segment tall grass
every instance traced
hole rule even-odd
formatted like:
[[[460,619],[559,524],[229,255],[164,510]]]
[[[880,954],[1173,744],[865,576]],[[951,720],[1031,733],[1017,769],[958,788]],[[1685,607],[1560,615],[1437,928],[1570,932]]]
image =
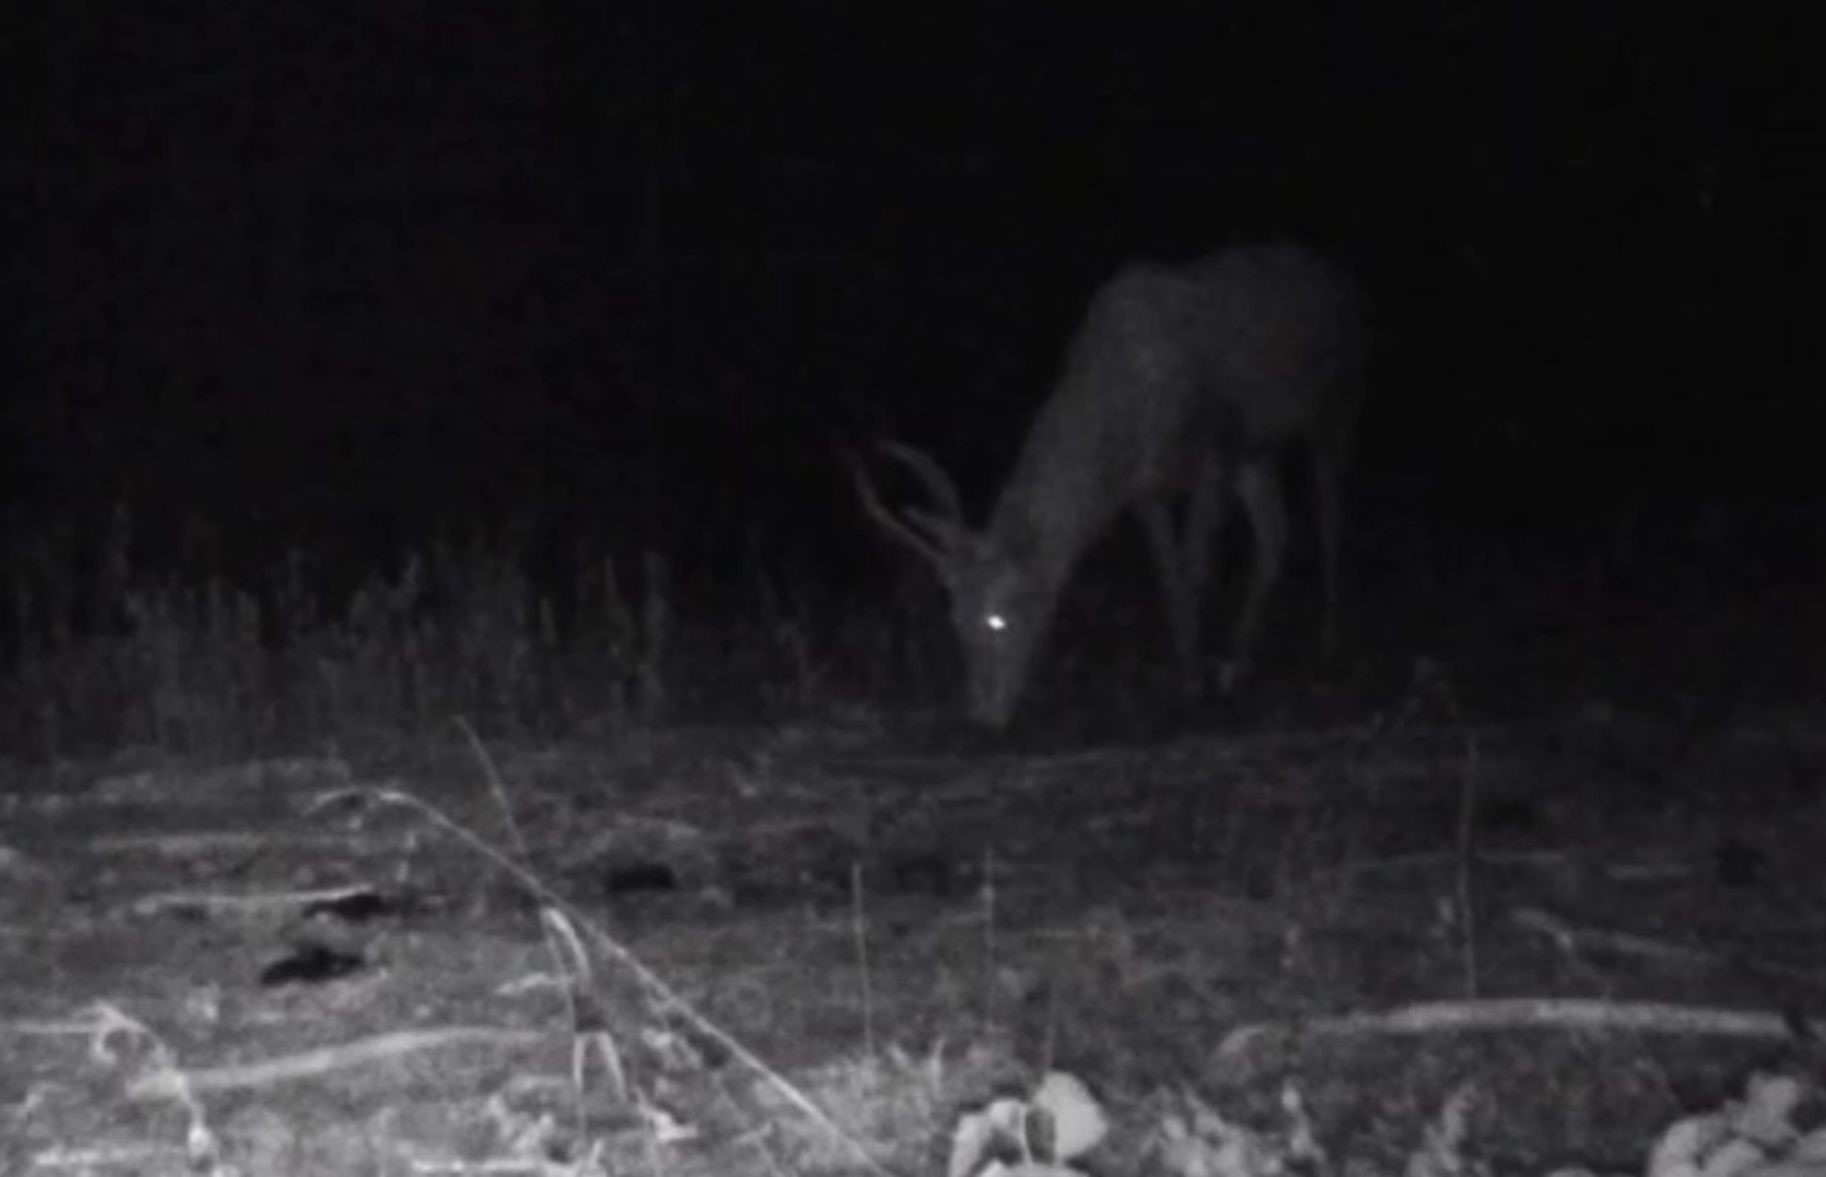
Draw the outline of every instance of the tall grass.
[[[71,527],[13,527],[4,553],[11,599],[0,670],[0,746],[14,756],[41,762],[140,745],[189,754],[237,755],[364,734],[410,734],[461,714],[485,732],[545,737],[731,714],[752,716],[819,707],[881,687],[912,661],[889,608],[783,579],[754,561],[735,581],[680,576],[662,551],[579,553],[561,583],[535,579],[513,542],[479,532],[465,539],[429,541],[352,576],[296,546],[262,575],[236,578],[212,569],[162,567],[133,551],[131,517],[118,509],[85,555]]]

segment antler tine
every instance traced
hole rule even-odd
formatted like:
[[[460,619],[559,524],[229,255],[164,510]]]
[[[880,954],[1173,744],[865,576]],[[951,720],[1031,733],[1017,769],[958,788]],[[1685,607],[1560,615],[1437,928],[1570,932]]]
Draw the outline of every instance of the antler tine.
[[[882,503],[863,462],[854,452],[845,450],[844,459],[849,468],[860,499],[867,514],[890,535],[908,546],[942,570],[949,567],[955,560],[957,537],[954,530],[926,512],[909,512],[905,519],[897,516]]]
[[[963,529],[966,525],[961,500],[955,482],[937,461],[924,451],[903,443],[891,440],[883,440],[878,444],[883,453],[899,461],[911,471],[925,487],[937,506],[939,515],[947,526]]]

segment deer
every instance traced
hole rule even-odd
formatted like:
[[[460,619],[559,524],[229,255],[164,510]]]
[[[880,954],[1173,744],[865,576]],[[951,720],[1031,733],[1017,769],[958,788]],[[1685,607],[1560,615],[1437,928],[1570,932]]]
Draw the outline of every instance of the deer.
[[[1268,604],[1284,570],[1290,527],[1282,470],[1285,453],[1303,444],[1311,470],[1323,593],[1321,656],[1331,660],[1337,647],[1344,480],[1360,416],[1367,331],[1359,292],[1340,270],[1302,245],[1233,246],[1184,265],[1134,264],[1120,270],[1095,293],[1064,355],[1062,371],[1049,397],[1042,403],[983,529],[969,527],[955,481],[929,453],[898,441],[880,440],[880,453],[907,470],[929,498],[896,514],[885,506],[861,458],[848,458],[863,510],[885,533],[929,562],[949,595],[951,619],[964,659],[967,717],[991,730],[1008,727],[1026,690],[1032,662],[1048,636],[1062,591],[1084,555],[1126,509],[1138,516],[1164,598],[1167,629],[1182,689],[1194,698],[1201,690],[1201,613],[1231,501],[1240,501],[1253,533],[1253,564],[1219,678],[1229,691],[1247,674]]]

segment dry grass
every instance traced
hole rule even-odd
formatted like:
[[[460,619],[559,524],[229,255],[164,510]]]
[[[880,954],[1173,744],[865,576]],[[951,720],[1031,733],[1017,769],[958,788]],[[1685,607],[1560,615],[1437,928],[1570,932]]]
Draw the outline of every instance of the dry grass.
[[[910,664],[901,627],[797,603],[756,581],[752,622],[706,627],[655,556],[630,575],[602,560],[556,606],[502,553],[434,547],[330,606],[314,597],[296,560],[273,592],[145,582],[123,565],[82,626],[53,575],[33,580],[0,709],[16,756],[0,788],[0,1172],[473,1172],[941,1172],[960,1116],[1062,1068],[1090,1082],[1114,1127],[1092,1162],[1102,1173],[1207,1171],[1218,1155],[1291,1163],[1288,1090],[1306,1131],[1345,1172],[1537,1171],[1562,1160],[1630,1170],[1667,1123],[1736,1093],[1754,1065],[1808,1072],[1818,1061],[1777,1015],[1815,1005],[1826,965],[1815,842],[1826,749],[1818,710],[1585,707],[1536,725],[1479,724],[1438,667],[1342,721],[1115,746],[1037,736],[1029,753],[977,745],[843,698],[881,697]],[[1581,998],[1584,1010],[1728,1006],[1746,1019],[1504,1019],[1512,998]],[[352,971],[319,984],[261,985],[272,967],[340,953]],[[360,921],[337,902],[355,895],[382,901]],[[1246,1050],[1224,1048],[1243,1025],[1264,1029]]]

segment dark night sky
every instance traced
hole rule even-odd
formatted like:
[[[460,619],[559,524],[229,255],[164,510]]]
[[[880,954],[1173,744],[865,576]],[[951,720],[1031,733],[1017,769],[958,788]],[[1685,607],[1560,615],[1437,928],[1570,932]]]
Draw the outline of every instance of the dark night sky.
[[[1818,282],[1826,179],[1815,56],[1793,5],[1509,3],[1127,5],[1062,18],[1060,5],[730,5],[719,15],[649,0],[643,5],[59,5],[16,18],[4,50],[15,95],[0,171],[17,245],[3,265],[15,310],[4,423],[15,518],[91,517],[125,500],[152,537],[193,513],[220,527],[225,560],[264,561],[291,536],[379,551],[440,523],[534,515],[553,535],[583,531],[714,567],[755,525],[788,562],[877,547],[831,457],[834,442],[900,433],[947,455],[979,506],[1013,451],[1090,291],[1122,262],[1275,234],[1319,243],[1355,268],[1376,300],[1377,364],[1359,481],[1360,519],[1464,531],[1564,534],[1631,501],[1811,509],[1817,543],[1821,397]]]

